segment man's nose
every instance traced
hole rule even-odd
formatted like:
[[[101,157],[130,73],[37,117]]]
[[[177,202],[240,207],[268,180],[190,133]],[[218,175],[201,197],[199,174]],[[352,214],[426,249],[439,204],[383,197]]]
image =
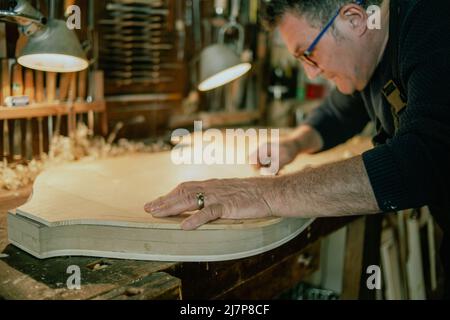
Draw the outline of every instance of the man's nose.
[[[322,70],[318,67],[310,65],[306,63],[302,63],[307,76],[311,80],[313,80],[319,76],[322,72]]]

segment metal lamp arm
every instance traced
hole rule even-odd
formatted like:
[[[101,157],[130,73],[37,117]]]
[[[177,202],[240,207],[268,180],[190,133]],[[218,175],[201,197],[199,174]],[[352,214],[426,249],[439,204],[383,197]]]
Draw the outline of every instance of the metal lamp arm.
[[[4,8],[0,8],[0,19],[5,21],[14,23],[19,25],[21,32],[28,36],[32,34],[45,25],[47,21],[46,17],[45,17],[37,10],[25,0],[17,0],[14,7]]]
[[[230,21],[219,30],[219,43],[225,44],[225,36],[227,31],[231,29],[236,29],[238,32],[238,38],[237,47],[238,55],[242,53],[244,49],[245,35],[245,31],[242,25],[238,22],[239,12],[241,4],[241,0],[232,0],[232,5],[230,17]]]

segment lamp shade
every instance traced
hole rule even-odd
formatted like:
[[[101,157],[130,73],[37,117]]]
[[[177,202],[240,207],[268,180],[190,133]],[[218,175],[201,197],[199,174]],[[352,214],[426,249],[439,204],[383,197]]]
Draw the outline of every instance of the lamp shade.
[[[251,64],[249,63],[242,62],[239,56],[232,50],[224,44],[214,44],[204,49],[200,58],[200,83],[198,87],[199,91],[208,91],[219,87],[229,83],[237,79],[247,73],[251,68]]]
[[[58,20],[49,20],[46,26],[29,37],[27,43],[18,57],[18,61],[22,66],[33,69],[50,72],[77,72],[86,69],[89,65],[86,56],[74,31],[70,30],[64,21]]]

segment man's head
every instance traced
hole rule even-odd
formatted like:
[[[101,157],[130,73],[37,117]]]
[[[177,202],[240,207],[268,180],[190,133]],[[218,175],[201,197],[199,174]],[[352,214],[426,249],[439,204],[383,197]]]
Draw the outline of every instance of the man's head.
[[[346,94],[350,94],[357,90],[362,91],[368,83],[374,72],[379,61],[387,35],[387,23],[382,23],[382,30],[369,30],[367,21],[369,17],[365,9],[371,5],[380,5],[384,0],[366,0],[363,7],[350,0],[272,0],[266,3],[264,19],[270,28],[279,27],[280,32],[290,52],[302,61],[307,75],[311,78],[321,75],[334,82],[340,91]],[[340,9],[339,14],[330,30],[321,39],[315,48],[310,57],[316,66],[306,63],[301,57],[328,22],[336,13]]]

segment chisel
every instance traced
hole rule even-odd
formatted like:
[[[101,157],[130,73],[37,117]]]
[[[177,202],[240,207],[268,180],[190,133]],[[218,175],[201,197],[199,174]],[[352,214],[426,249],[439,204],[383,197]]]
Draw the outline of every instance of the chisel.
[[[86,102],[91,103],[97,98],[95,95],[96,78],[95,73],[99,66],[99,54],[100,48],[98,38],[98,34],[95,30],[96,26],[95,15],[96,14],[94,0],[89,0],[89,4],[88,27],[88,38],[90,38],[92,43],[92,47],[91,54],[93,63],[91,63],[85,75],[80,74],[79,81],[80,88],[79,89],[79,94],[85,90],[87,90]],[[88,137],[93,139],[95,132],[94,134],[95,126],[95,114],[91,109],[87,115]],[[120,37],[120,33],[116,35]],[[83,81],[85,83],[81,83]]]
[[[0,90],[0,105],[4,105],[4,100],[11,95],[10,76],[10,66],[7,54],[6,27],[5,23],[1,22],[0,25],[0,73],[1,71],[0,80],[1,85]],[[4,120],[3,123],[2,139],[3,141],[3,161],[6,167],[10,153],[9,127],[8,120]]]
[[[77,100],[81,102],[85,102],[86,101],[87,75],[87,70],[83,70],[78,73],[78,81]]]
[[[60,76],[58,95],[58,100],[62,103],[68,101],[69,96],[69,92],[72,79],[72,73],[61,73]],[[54,136],[57,137],[60,135],[61,129],[61,115],[58,113],[56,116],[56,120],[55,127],[53,133]]]
[[[50,103],[55,103],[56,95],[56,78],[57,74],[53,72],[47,72],[46,75],[46,94],[47,102]],[[49,145],[51,146],[53,139],[53,117],[51,116],[49,117],[48,118],[48,129]]]
[[[35,97],[36,103],[42,103],[45,101],[44,82],[44,73],[41,71],[36,71],[35,76],[35,89],[36,87],[35,93]]]
[[[44,86],[44,73],[41,71],[36,71],[35,75],[36,79],[35,84],[35,89],[36,87],[35,93],[36,103],[43,103],[45,99]],[[39,145],[38,153],[41,159],[44,153],[44,141],[43,124],[43,120],[40,116],[40,118],[37,118],[38,126],[38,136],[39,140],[38,147]]]
[[[100,70],[91,70],[89,74],[88,100],[89,102],[96,101],[103,101],[105,96],[104,91],[104,72]],[[88,114],[88,120],[89,136],[92,137],[95,135],[95,115],[93,111]],[[100,122],[100,130],[102,134],[106,134],[107,129],[105,123]]]
[[[76,127],[76,114],[73,109],[74,103],[76,99],[77,95],[77,73],[73,72],[75,73],[72,73],[70,79],[68,97],[68,101],[70,109],[67,118],[67,123],[68,133],[69,137],[72,137],[75,131]]]
[[[55,103],[56,101],[56,80],[57,74],[54,72],[47,72],[46,75],[46,92],[47,102],[50,103]]]
[[[75,73],[71,73],[70,77],[68,93],[68,101],[72,103],[76,100],[77,96],[77,73],[73,72]]]
[[[78,84],[77,97],[77,101],[84,103],[86,103],[87,87],[87,68],[86,70],[80,71],[78,74]],[[84,115],[80,114],[78,120],[77,118],[77,122],[80,121],[78,122],[84,123]],[[88,111],[88,119],[90,118],[89,114],[92,113],[93,115],[93,111],[89,110],[91,111]],[[88,122],[88,126],[89,128],[89,124]]]
[[[10,91],[9,68],[9,64],[7,59],[7,55],[6,26],[4,22],[0,22],[0,59],[1,63],[0,67],[1,73],[0,84],[1,82],[0,101],[0,105],[3,105],[4,99],[10,95]]]
[[[18,120],[14,120],[13,129],[14,134],[13,139],[13,161],[22,161],[22,130],[21,121],[19,118]],[[15,63],[12,68],[12,75],[13,79],[12,84],[12,96],[17,97],[23,96],[24,91],[23,80],[23,72],[21,64]]]
[[[68,100],[69,88],[72,76],[72,73],[63,73],[60,75],[59,92],[59,100],[60,102],[64,102]]]
[[[25,96],[28,96],[30,103],[35,103],[35,87],[34,74],[32,69],[27,69],[29,68],[25,69],[25,83],[24,92]]]
[[[186,40],[186,27],[184,19],[184,14],[183,9],[182,2],[177,2],[176,5],[176,9],[177,19],[175,23],[178,36],[177,58],[178,61],[184,61],[185,52]]]
[[[3,99],[11,95],[10,77],[9,60],[5,58],[1,60],[1,74],[2,96]],[[11,154],[10,148],[9,125],[8,120],[3,120],[3,161],[6,163],[8,159]],[[4,103],[4,99],[1,103],[2,104]]]
[[[35,103],[35,88],[34,75],[33,70],[29,69],[25,69],[25,87],[24,92],[26,97],[27,95],[31,104]],[[32,119],[27,117],[26,124],[25,148],[25,156],[27,161],[31,161],[33,157],[33,148],[32,125]]]
[[[0,104],[3,105],[5,100],[8,96],[11,96],[11,92],[10,73],[10,64],[9,59],[5,58],[1,59],[1,85],[2,83],[1,94],[2,98]]]
[[[89,76],[88,83],[88,92],[87,101],[92,103],[95,99],[95,71],[91,70],[89,72],[88,78]],[[87,118],[88,124],[88,136],[92,138],[94,136],[95,132],[95,116],[94,112],[90,111],[89,113],[88,111],[88,120]]]

